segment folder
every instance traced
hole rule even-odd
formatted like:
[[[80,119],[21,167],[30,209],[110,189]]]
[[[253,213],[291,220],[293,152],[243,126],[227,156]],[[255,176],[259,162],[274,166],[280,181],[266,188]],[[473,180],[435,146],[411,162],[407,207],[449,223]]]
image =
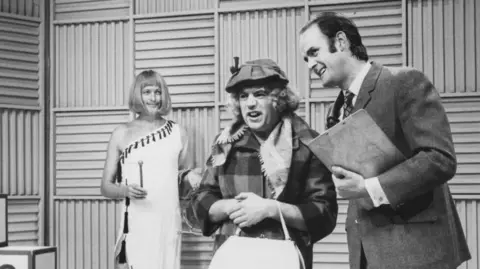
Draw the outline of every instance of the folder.
[[[331,171],[332,166],[338,166],[361,175],[365,178],[375,177],[402,162],[406,160],[404,156],[392,142],[364,109],[360,109],[331,128],[327,130],[312,140],[307,146],[320,161]]]

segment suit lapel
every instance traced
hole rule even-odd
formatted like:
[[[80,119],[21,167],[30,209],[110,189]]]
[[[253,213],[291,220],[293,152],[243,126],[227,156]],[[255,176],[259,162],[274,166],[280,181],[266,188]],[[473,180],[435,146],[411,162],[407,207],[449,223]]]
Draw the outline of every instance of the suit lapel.
[[[353,109],[352,113],[360,109],[365,108],[371,99],[371,94],[375,89],[376,84],[379,76],[383,67],[381,65],[377,64],[373,62],[372,61],[370,69],[365,77],[365,78],[360,89],[359,94],[355,103],[354,109]]]

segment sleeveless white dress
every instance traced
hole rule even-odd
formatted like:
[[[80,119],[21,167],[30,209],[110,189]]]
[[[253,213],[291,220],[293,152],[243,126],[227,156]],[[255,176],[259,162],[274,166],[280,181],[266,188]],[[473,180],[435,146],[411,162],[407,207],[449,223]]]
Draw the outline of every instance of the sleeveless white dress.
[[[164,125],[152,133],[139,138],[130,144],[122,153],[120,157],[120,162],[122,166],[122,184],[131,184],[135,183],[144,187],[148,193],[145,199],[130,199],[130,205],[123,208],[128,212],[128,233],[124,233],[124,223],[125,214],[122,214],[121,225],[115,251],[117,256],[124,238],[128,269],[180,269],[181,233],[182,226],[179,196],[178,174],[179,170],[179,155],[182,149],[181,135],[179,126],[172,121],[167,121]]]

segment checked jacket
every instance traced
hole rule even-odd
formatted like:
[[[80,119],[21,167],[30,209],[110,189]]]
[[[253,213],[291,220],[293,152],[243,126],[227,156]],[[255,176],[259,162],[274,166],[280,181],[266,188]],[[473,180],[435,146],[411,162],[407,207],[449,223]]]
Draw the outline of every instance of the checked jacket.
[[[319,134],[312,129],[298,115],[292,114],[292,144],[293,148],[292,159],[288,178],[285,187],[278,197],[278,201],[295,205],[298,207],[305,221],[308,232],[302,231],[289,227],[289,232],[302,253],[307,269],[312,269],[312,254],[313,244],[331,233],[336,225],[338,209],[335,189],[329,170],[311,153],[306,144]],[[214,223],[210,221],[208,212],[213,203],[221,199],[230,199],[242,192],[252,192],[264,198],[269,198],[269,188],[263,175],[259,157],[260,144],[248,128],[242,135],[231,142],[231,148],[223,165],[212,168],[211,162],[207,161],[207,169],[203,176],[199,189],[193,197],[193,206],[201,226],[202,231],[205,236],[209,236],[217,232],[214,247],[215,251],[230,235],[235,234],[236,226],[229,220],[219,223]],[[279,221],[271,219],[266,219],[253,226],[241,230],[248,234],[266,234],[270,237],[275,238],[275,232],[281,230]]]

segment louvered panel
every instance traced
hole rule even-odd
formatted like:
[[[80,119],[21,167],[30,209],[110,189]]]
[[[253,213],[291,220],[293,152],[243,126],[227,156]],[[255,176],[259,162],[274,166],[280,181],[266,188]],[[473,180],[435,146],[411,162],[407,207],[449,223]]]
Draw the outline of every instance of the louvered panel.
[[[280,5],[284,6],[287,5],[297,5],[302,4],[305,2],[302,0],[219,0],[219,2],[220,8],[225,9],[245,9],[245,7],[253,7],[251,6],[259,7],[274,8],[279,6]]]
[[[457,171],[454,178],[450,183],[453,194],[476,194],[480,193],[480,106],[480,98],[475,98],[444,98],[443,102],[450,122],[457,159]]]
[[[233,116],[233,115],[229,107],[225,106],[221,106],[219,109],[219,115],[220,119],[219,120],[220,124],[219,125],[221,130],[223,130],[223,129],[231,124],[232,124]],[[212,139],[211,144],[213,141]]]
[[[130,63],[130,49],[132,45],[129,39],[129,31],[128,22],[113,22],[67,25],[55,25],[55,79],[54,83],[55,87],[55,107],[87,107],[110,106],[122,106],[127,105],[129,88],[133,80],[133,75],[129,69]]]
[[[38,245],[39,241],[39,199],[36,198],[32,199],[26,197],[18,198],[12,198],[10,195],[8,202],[8,235],[9,245],[21,246],[24,245]]]
[[[307,89],[306,80],[308,72],[305,64],[299,55],[298,40],[298,31],[305,22],[304,10],[299,8],[291,8],[289,9],[279,9],[247,12],[225,13],[220,14],[219,23],[219,32],[220,74],[220,100],[225,102],[227,97],[224,89],[231,75],[230,68],[233,64],[233,57],[238,56],[241,64],[249,60],[264,58],[269,58],[277,62],[281,68],[285,71],[290,82],[290,87],[301,96],[304,97],[304,91]]]
[[[41,119],[38,111],[28,111],[8,109],[0,109],[0,160],[0,193],[6,193],[10,195],[38,195],[41,181],[43,177],[44,154],[41,150],[43,141],[39,140],[45,130],[40,130]]]
[[[55,222],[55,244],[58,249],[58,268],[79,269],[114,269],[113,264],[113,251],[118,229],[120,226],[122,201],[106,200],[60,200],[55,200],[54,206]]]
[[[106,156],[107,144],[114,129],[121,124],[127,122],[129,117],[129,111],[105,111],[103,112],[73,112],[57,113],[55,121],[55,191],[57,196],[66,195],[100,195],[100,191],[99,187]]]
[[[137,74],[146,69],[154,69],[164,76],[170,92],[173,103],[191,103],[214,102],[214,23],[213,16],[207,15],[205,16],[187,16],[157,19],[136,20],[135,31],[135,65]]]
[[[8,13],[12,14],[25,16],[32,17],[40,17],[40,11],[42,7],[40,3],[44,1],[32,0],[2,0],[0,3],[0,12]]]
[[[193,159],[195,167],[204,167],[207,158],[210,153],[211,146],[214,138],[218,131],[214,129],[214,121],[215,123],[213,107],[203,107],[201,108],[175,108],[168,117],[178,123],[187,131],[189,138],[189,157]]]
[[[135,14],[144,14],[163,13],[183,11],[194,11],[211,9],[215,8],[216,0],[135,0]]]
[[[321,133],[325,130],[327,111],[328,113],[328,108],[331,103],[333,103],[333,99],[332,101],[328,101],[311,103],[310,106],[311,107],[310,122],[311,128],[315,130],[320,133]]]
[[[445,0],[441,1],[431,0],[409,0],[407,4],[408,20],[407,24],[408,42],[408,64],[424,71],[441,93],[456,93],[460,94],[476,92],[480,92],[480,21],[474,18],[480,17],[480,3],[475,0]]]
[[[90,19],[94,18],[99,19],[103,19],[111,17],[129,16],[129,0],[55,0],[54,8],[54,17],[56,21],[82,19]]]
[[[357,26],[363,43],[367,49],[370,61],[374,61],[386,66],[400,66],[403,64],[402,47],[402,24],[401,1],[388,2],[387,1],[376,3],[364,3],[311,7],[311,18],[320,12],[333,11],[340,13],[352,19]],[[325,89],[317,75],[312,73],[311,78],[311,97],[322,98],[336,96],[338,89]]]
[[[463,230],[465,234],[467,242],[472,258],[457,268],[460,269],[475,269],[479,268],[480,262],[480,236],[479,227],[478,223],[480,222],[480,200],[459,200],[461,199],[455,201],[457,209],[459,215]]]
[[[15,18],[0,17],[0,106],[18,106],[35,108],[39,108],[39,42],[39,22],[28,21]]]
[[[183,235],[182,244],[181,269],[207,269],[211,259],[213,255],[213,237],[207,237],[191,235]]]
[[[346,234],[345,229],[345,225],[348,202],[344,200],[339,200],[339,209],[336,228],[334,230],[331,234],[315,244],[313,250],[313,268],[316,269],[325,268],[344,269],[348,269],[348,251]]]

